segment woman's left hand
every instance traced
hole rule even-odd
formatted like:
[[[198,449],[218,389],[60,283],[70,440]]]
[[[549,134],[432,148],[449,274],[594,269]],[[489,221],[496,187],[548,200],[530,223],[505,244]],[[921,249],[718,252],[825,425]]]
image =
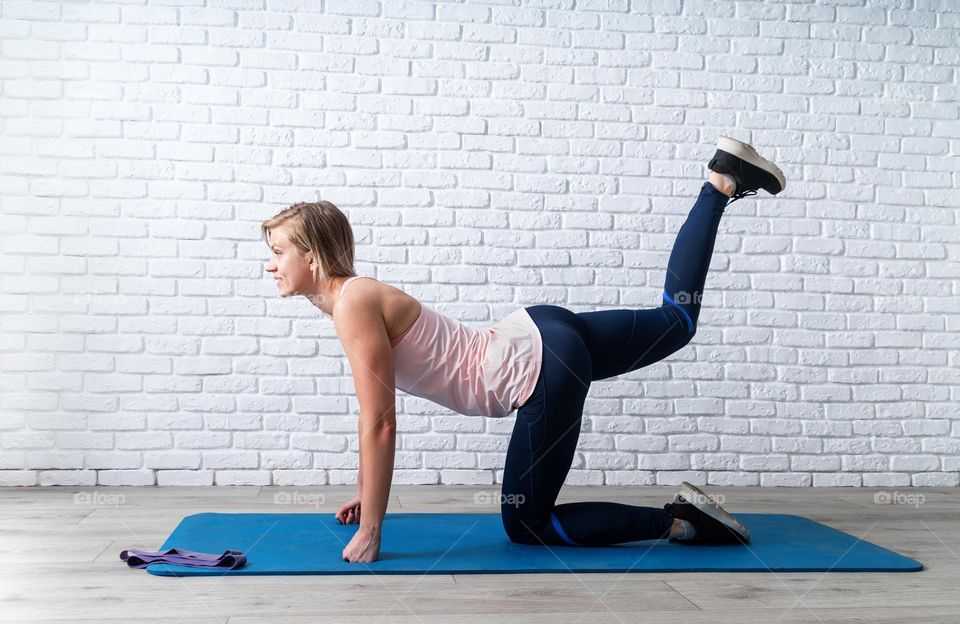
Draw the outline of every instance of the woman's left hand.
[[[366,528],[361,524],[361,525],[347,546],[343,549],[342,558],[346,561],[353,563],[361,562],[368,563],[376,561],[379,557],[381,538],[379,531]]]

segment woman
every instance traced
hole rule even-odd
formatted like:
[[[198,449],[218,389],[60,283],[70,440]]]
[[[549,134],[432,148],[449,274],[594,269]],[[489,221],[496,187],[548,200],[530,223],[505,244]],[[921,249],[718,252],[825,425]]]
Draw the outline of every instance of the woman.
[[[488,328],[472,328],[432,310],[398,288],[354,274],[354,240],[347,218],[330,202],[295,205],[262,224],[262,230],[274,254],[266,269],[275,275],[281,296],[303,295],[332,319],[352,369],[359,403],[360,466],[356,497],[342,506],[335,516],[342,523],[361,525],[341,555],[349,562],[371,562],[379,558],[380,534],[391,483],[395,444],[395,387],[432,400],[462,414],[501,417],[518,410],[506,457],[501,496],[502,522],[510,541],[526,544],[596,546],[660,538],[684,544],[748,543],[749,530],[696,487],[684,481],[673,501],[661,509],[608,502],[555,503],[573,459],[580,431],[583,405],[591,382],[624,374],[659,361],[686,345],[695,334],[703,289],[721,217],[727,204],[763,189],[775,195],[786,187],[782,171],[745,143],[721,135],[700,194],[678,234],[668,262],[662,306],[649,309],[623,309],[577,313],[552,304],[523,307]]]

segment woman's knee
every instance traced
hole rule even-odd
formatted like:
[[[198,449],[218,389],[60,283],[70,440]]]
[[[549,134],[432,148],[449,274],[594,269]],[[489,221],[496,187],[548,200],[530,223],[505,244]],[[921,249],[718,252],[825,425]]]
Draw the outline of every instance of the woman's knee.
[[[693,301],[690,294],[682,291],[672,296],[665,292],[663,294],[663,299],[662,308],[666,310],[673,315],[676,321],[683,327],[687,334],[687,343],[695,333],[700,309],[699,299]]]
[[[518,532],[518,531],[508,531],[507,532],[508,539],[513,543],[528,545],[536,545],[540,543],[536,538],[527,531]]]
[[[502,523],[506,533],[511,542],[522,544],[534,544],[539,543],[531,531],[531,525],[523,519],[522,515],[513,511],[502,508],[501,513]]]
[[[678,350],[685,346],[692,340],[696,333],[698,325],[698,310],[692,310],[688,312],[681,307],[670,302],[665,301],[661,308],[661,310],[673,319],[670,329],[670,342],[674,347],[674,351]]]
[[[685,333],[679,338],[677,342],[678,346],[678,350],[684,347],[691,342],[696,333],[697,329],[696,321],[695,321],[691,330],[685,330]]]
[[[696,327],[694,324],[694,329],[691,331],[687,331],[685,327],[683,330],[678,329],[675,331],[675,335],[670,342],[670,352],[666,355],[671,355],[679,351],[688,345],[692,340],[696,332]]]

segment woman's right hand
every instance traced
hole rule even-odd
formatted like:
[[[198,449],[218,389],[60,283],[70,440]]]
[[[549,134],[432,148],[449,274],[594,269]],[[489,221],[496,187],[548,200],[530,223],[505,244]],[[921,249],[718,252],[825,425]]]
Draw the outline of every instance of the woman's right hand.
[[[361,498],[358,495],[351,500],[343,504],[335,515],[339,523],[344,524],[354,524],[359,523],[360,517],[360,510]]]

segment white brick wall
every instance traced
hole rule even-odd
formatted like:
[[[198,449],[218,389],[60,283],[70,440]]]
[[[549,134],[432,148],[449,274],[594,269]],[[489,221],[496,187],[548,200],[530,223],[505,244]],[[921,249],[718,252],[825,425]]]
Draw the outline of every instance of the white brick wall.
[[[685,479],[716,485],[935,486],[960,484],[960,6],[953,0],[831,0],[815,3],[698,0],[487,2],[462,3],[258,0],[160,1],[143,4],[4,1],[0,2],[0,281],[0,485],[304,485],[355,482],[357,402],[332,325],[304,300],[280,300],[263,270],[267,257],[258,222],[294,202],[327,198],[349,213],[358,241],[358,271],[397,285],[467,324],[486,325],[521,306],[549,302],[578,311],[659,305],[666,262],[676,234],[702,182],[718,133],[748,140],[781,165],[790,183],[780,196],[740,199],[723,218],[696,339],[663,363],[594,385],[586,406],[583,434],[568,484],[670,484]],[[396,484],[498,484],[513,420],[467,418],[401,392]]]

